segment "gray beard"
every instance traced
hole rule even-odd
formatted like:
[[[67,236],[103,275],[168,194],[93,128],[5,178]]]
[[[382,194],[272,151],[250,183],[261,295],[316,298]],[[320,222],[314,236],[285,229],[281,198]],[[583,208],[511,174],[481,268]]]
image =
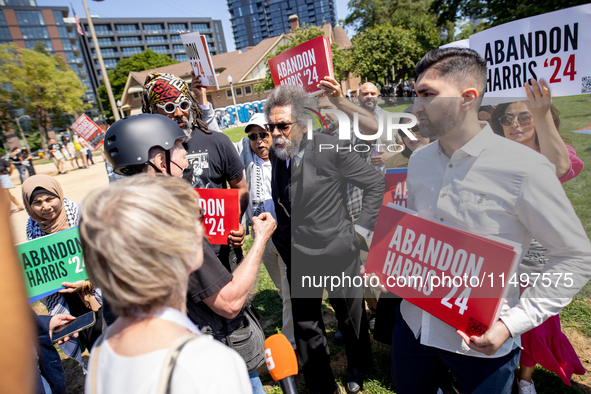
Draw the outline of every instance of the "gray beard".
[[[273,148],[277,157],[282,160],[286,161],[288,159],[292,159],[299,153],[301,140],[293,141],[281,137],[273,141]],[[277,140],[280,143],[285,145],[283,149],[276,148]]]
[[[187,137],[186,141],[190,141],[188,140],[190,139],[192,134],[193,129],[194,117],[192,108],[189,112],[189,115],[188,122],[185,128],[182,128],[183,131]]]

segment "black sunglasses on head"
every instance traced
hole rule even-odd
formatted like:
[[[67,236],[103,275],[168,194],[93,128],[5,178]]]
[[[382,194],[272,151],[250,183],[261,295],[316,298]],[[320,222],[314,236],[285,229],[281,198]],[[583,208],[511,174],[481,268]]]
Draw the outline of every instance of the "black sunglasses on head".
[[[248,136],[249,140],[253,141],[257,141],[259,137],[264,140],[268,138],[268,132],[260,132],[258,133],[254,133],[248,134]]]

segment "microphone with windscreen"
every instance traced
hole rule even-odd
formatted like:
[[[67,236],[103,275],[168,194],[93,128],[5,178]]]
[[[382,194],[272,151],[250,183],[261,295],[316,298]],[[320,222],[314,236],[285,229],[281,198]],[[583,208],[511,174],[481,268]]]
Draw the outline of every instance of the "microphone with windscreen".
[[[295,353],[288,339],[282,334],[275,334],[265,340],[265,358],[267,366],[273,380],[278,381],[284,394],[299,394],[296,386],[294,377],[298,372],[298,366]]]

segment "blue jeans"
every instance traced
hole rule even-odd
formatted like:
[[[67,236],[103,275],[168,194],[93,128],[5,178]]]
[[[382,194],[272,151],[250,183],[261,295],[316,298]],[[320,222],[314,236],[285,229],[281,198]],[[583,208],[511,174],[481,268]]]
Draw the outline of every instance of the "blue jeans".
[[[415,393],[427,394],[432,393],[437,393],[438,385],[435,376],[442,368],[448,368],[459,382],[459,393],[487,394],[491,393],[500,394],[510,394],[514,378],[514,372],[518,364],[521,349],[516,348],[506,355],[498,358],[481,358],[457,354],[436,348],[420,344],[420,336],[417,340],[400,313],[400,306],[398,306],[396,324],[393,331],[392,345],[391,349],[392,365],[391,375],[398,394]]]
[[[266,394],[261,381],[256,370],[252,371],[254,372],[249,373],[249,376],[253,391],[253,394]]]

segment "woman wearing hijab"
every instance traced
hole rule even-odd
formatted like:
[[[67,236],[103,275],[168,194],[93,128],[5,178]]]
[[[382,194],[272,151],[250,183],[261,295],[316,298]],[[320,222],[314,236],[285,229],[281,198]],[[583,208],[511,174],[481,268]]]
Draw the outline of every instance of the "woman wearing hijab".
[[[62,231],[77,226],[80,218],[81,206],[65,198],[60,184],[53,177],[46,175],[35,175],[22,182],[22,194],[25,208],[30,216],[26,227],[27,239],[31,240]],[[82,364],[81,354],[84,350],[80,345],[90,349],[102,331],[102,297],[100,289],[92,288],[92,284],[86,279],[72,283],[67,282],[61,283],[65,288],[41,300],[51,316],[58,314],[69,314],[77,317],[94,310],[96,317],[96,322],[94,326],[81,332],[78,341],[69,341],[60,346],[66,355],[76,360]],[[83,302],[81,292],[86,289],[88,294]]]

